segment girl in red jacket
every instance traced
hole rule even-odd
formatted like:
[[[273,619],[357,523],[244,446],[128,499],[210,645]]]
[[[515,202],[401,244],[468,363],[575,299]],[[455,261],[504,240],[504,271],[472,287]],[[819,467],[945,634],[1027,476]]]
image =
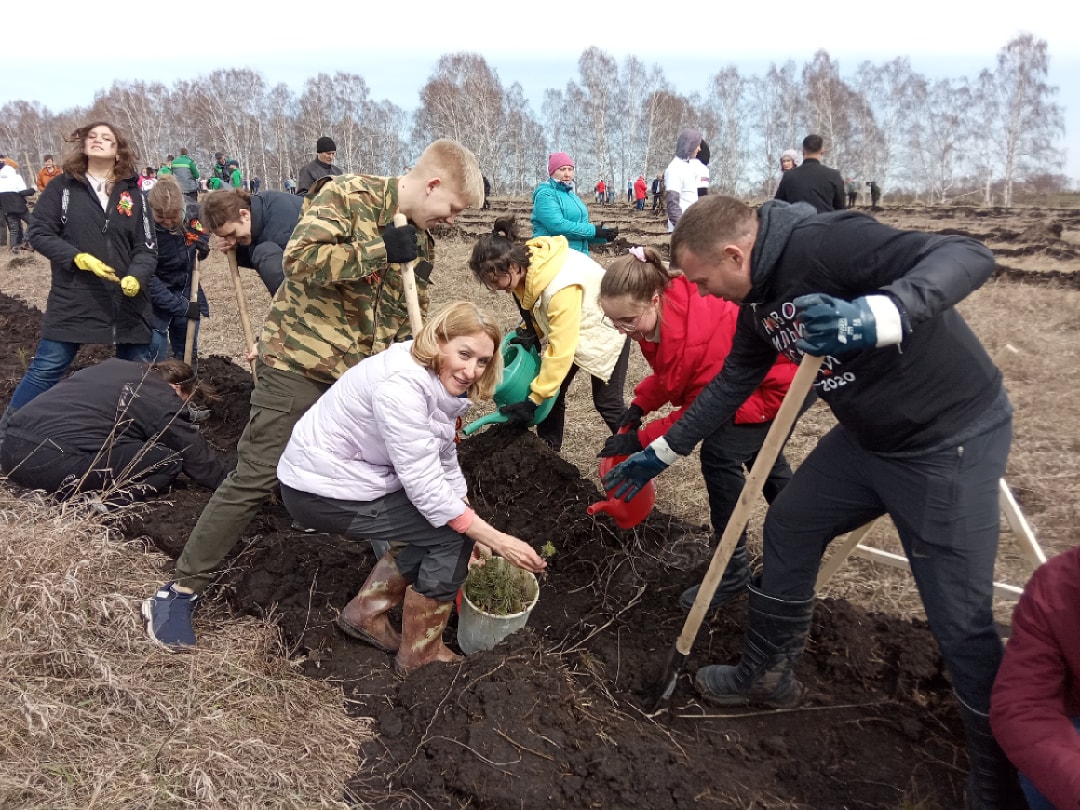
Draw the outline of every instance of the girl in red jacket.
[[[600,286],[600,302],[608,326],[635,339],[653,372],[635,388],[634,398],[619,422],[630,431],[609,438],[599,455],[603,457],[634,453],[666,433],[718,372],[731,348],[739,305],[711,296],[703,296],[681,273],[669,271],[655,248],[638,246],[609,265]],[[701,443],[701,467],[709,497],[711,518],[715,538],[724,530],[744,484],[744,468],[751,467],[797,368],[781,356],[751,397],[742,405],[731,423],[721,426]],[[709,607],[714,610],[743,592],[750,578],[745,531],[740,539]],[[763,494],[770,503],[786,485],[792,473],[782,452],[768,477]],[[669,403],[677,407],[672,413],[643,425],[643,417]],[[683,592],[680,602],[689,611],[699,590],[696,585]]]

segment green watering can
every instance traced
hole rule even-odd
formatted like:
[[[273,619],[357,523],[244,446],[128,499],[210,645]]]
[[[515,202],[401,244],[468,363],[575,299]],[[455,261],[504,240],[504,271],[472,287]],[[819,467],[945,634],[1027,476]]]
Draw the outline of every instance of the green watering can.
[[[503,378],[494,391],[493,400],[498,408],[506,405],[524,400],[529,394],[531,383],[539,372],[541,363],[539,355],[535,349],[528,349],[519,344],[508,342],[517,334],[513,330],[503,338],[500,348],[504,366]],[[463,429],[464,435],[470,435],[481,428],[490,424],[506,422],[506,418],[497,410],[466,425]],[[558,395],[546,399],[537,409],[532,424],[537,424],[548,416]]]

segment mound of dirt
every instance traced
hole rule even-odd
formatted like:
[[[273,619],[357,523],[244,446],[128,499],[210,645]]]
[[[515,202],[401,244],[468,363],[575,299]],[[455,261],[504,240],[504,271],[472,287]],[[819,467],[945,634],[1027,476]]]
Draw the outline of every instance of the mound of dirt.
[[[826,600],[818,605],[808,645],[796,671],[812,695],[807,706],[794,711],[714,711],[697,701],[690,679],[698,666],[738,659],[747,604],[744,598],[703,626],[672,698],[655,718],[644,715],[642,698],[658,676],[685,617],[676,604],[680,591],[702,577],[709,552],[705,530],[656,511],[634,531],[621,531],[605,516],[589,517],[584,508],[601,496],[594,485],[532,435],[493,428],[464,440],[459,449],[474,506],[484,518],[538,547],[548,540],[557,546],[528,627],[491,651],[470,655],[460,664],[428,666],[403,681],[392,673],[392,657],[342,636],[332,624],[336,611],[352,597],[375,561],[367,544],[332,535],[300,533],[276,499],[267,500],[223,575],[218,589],[235,611],[273,617],[303,672],[341,683],[350,712],[374,718],[374,736],[362,748],[345,798],[377,807],[598,808],[716,807],[895,808],[905,802],[928,808],[961,807],[965,762],[958,718],[935,645],[925,625],[867,612],[842,600]],[[184,484],[129,518],[126,530],[176,556],[210,495]],[[216,448],[231,455],[247,419],[248,372],[220,358],[206,358],[201,373],[221,394],[203,431]],[[0,314],[13,347],[36,342],[39,321],[0,296]],[[9,359],[5,377],[17,371]],[[446,638],[454,643],[454,619]]]

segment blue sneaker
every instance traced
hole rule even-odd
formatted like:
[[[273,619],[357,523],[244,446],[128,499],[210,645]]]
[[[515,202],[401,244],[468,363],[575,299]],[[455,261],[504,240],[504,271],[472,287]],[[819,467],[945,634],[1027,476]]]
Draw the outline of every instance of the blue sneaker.
[[[146,630],[149,637],[172,651],[178,651],[196,646],[196,641],[192,621],[192,616],[199,595],[177,592],[174,582],[170,582],[142,603],[142,614],[146,624]]]

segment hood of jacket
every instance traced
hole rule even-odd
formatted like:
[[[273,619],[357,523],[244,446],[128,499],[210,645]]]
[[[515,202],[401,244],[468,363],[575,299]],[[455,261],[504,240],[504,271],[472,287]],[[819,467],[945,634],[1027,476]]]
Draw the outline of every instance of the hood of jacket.
[[[776,200],[771,200],[764,203],[758,210],[758,232],[751,254],[751,278],[752,288],[745,301],[760,301],[759,296],[771,277],[773,269],[786,247],[791,231],[804,220],[816,214],[814,207],[807,203],[801,202],[791,204]]]

